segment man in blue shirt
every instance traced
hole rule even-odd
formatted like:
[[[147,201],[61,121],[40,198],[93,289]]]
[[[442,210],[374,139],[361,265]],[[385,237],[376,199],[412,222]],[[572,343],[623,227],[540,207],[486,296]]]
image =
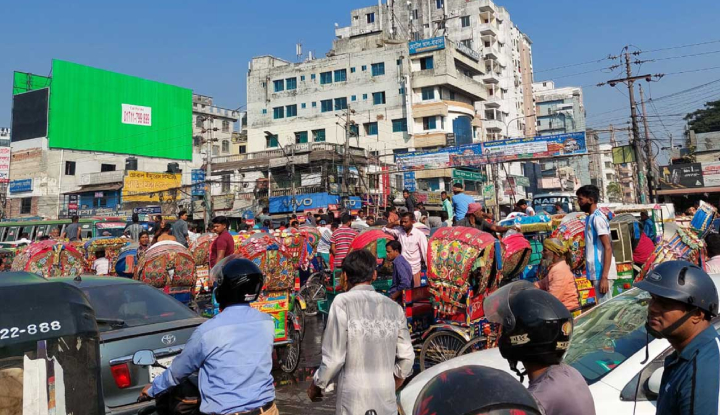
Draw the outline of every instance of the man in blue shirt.
[[[720,386],[720,338],[711,321],[718,313],[718,295],[716,287],[710,276],[697,265],[684,261],[668,261],[659,265],[641,281],[637,282],[635,286],[650,293],[652,298],[648,306],[648,319],[645,326],[649,334],[657,338],[666,338],[675,351],[665,359],[663,372],[658,397],[656,415],[691,415],[695,414],[718,415],[720,403],[718,393]]]
[[[647,211],[642,211],[640,214],[641,222],[643,227],[643,231],[655,244],[657,234],[656,227],[654,222],[648,215]]]
[[[460,183],[453,183],[453,191],[454,195],[452,198],[452,205],[456,222],[464,219],[467,213],[468,208],[469,204],[476,202],[471,196],[464,194],[463,185]]]
[[[598,304],[613,298],[613,282],[610,278],[611,272],[613,266],[612,245],[611,247],[609,222],[606,216],[598,209],[597,204],[599,200],[599,190],[597,186],[591,185],[584,185],[577,190],[578,204],[581,210],[587,214],[585,230],[585,248],[586,278],[593,283]],[[616,272],[612,273],[613,279],[617,276]]]
[[[392,285],[388,291],[389,297],[395,301],[398,301],[401,297],[404,289],[405,290],[413,288],[413,277],[412,268],[408,261],[402,256],[402,245],[397,241],[393,240],[386,244],[386,251],[387,259],[393,262],[393,266]]]
[[[186,344],[181,354],[176,357],[168,369],[143,390],[141,397],[154,397],[176,386],[194,372],[199,372],[198,383],[201,399],[200,411],[205,414],[229,414],[244,413],[277,415],[278,411],[274,403],[275,393],[271,373],[274,336],[274,323],[270,316],[250,307],[249,303],[256,300],[265,281],[262,272],[252,261],[232,255],[225,258],[212,269],[211,275],[217,286],[215,294],[220,307],[220,313],[197,328]]]

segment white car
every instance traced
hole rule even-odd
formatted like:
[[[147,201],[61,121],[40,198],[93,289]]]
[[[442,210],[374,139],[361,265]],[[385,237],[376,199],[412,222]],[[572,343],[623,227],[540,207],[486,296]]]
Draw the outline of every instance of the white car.
[[[656,399],[662,373],[664,359],[673,351],[668,341],[648,336],[649,342],[646,353],[646,332],[644,326],[646,319],[649,294],[637,289],[632,289],[596,307],[576,318],[573,337],[565,361],[580,372],[588,384],[594,400],[596,414],[627,415],[654,415],[656,411]],[[436,375],[446,370],[465,365],[481,365],[503,370],[514,375],[506,360],[501,356],[498,347],[457,357],[429,368],[418,375],[398,394],[398,402],[404,414],[411,414],[416,399],[425,384]],[[720,292],[720,275],[712,275],[713,281]],[[716,329],[720,328],[720,318],[714,321]],[[527,377],[524,382],[527,387]]]

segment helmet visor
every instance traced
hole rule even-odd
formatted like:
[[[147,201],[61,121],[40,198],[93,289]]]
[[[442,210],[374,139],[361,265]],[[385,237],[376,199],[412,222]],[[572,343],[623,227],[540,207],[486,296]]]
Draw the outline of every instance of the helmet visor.
[[[225,264],[234,259],[239,258],[243,258],[237,254],[232,254],[225,257],[221,260],[217,262],[215,266],[210,270],[210,281],[213,281],[217,286],[221,285],[224,279],[223,271]]]
[[[501,324],[504,330],[510,330],[514,329],[516,320],[510,307],[510,300],[517,292],[535,288],[533,284],[528,281],[521,280],[509,284],[499,289],[489,296],[483,302],[483,308],[486,318],[491,322]]]

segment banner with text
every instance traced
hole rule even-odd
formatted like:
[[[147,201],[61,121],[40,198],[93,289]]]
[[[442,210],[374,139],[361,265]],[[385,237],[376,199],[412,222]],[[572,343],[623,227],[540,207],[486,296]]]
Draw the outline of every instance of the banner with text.
[[[690,164],[685,164],[661,166],[660,175],[660,189],[674,189],[697,188],[704,187],[705,185],[703,181],[703,170],[700,163],[688,163]]]
[[[157,173],[137,171],[128,171],[124,179],[124,184],[122,192],[122,197],[124,202],[159,202],[162,196],[163,201],[174,197],[171,193],[166,191],[172,189],[179,189],[181,185],[181,174],[161,173]]]

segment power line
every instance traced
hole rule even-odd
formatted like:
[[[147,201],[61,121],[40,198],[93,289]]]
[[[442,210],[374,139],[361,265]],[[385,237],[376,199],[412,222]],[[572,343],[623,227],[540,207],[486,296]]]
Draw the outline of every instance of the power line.
[[[661,51],[676,49],[685,48],[689,47],[705,45],[709,44],[720,43],[720,40],[712,40],[714,41],[709,41],[691,44],[675,46],[655,49],[647,50],[642,51],[642,53],[651,53]]]

